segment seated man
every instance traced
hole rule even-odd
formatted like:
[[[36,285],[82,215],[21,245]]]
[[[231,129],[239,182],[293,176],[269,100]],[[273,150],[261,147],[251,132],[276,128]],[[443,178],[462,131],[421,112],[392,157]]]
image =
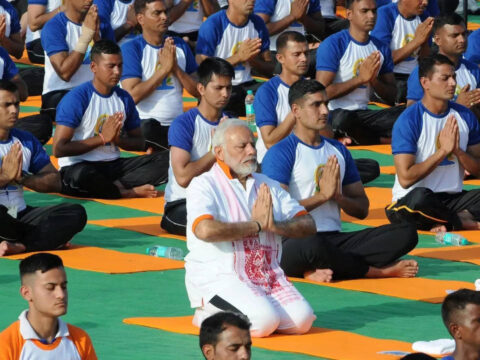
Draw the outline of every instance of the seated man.
[[[198,108],[192,109],[175,119],[169,131],[170,161],[168,181],[165,191],[165,207],[161,227],[171,233],[179,235],[186,235],[187,214],[186,209],[186,189],[193,178],[209,170],[215,162],[215,157],[211,151],[211,142],[214,131],[221,120],[223,109],[229,101],[234,73],[233,66],[225,60],[218,58],[206,58],[198,68],[199,81],[198,90],[201,95],[201,100]]]
[[[394,66],[394,72],[397,88],[396,103],[404,103],[406,100],[408,76],[418,63],[417,58],[427,56],[430,52],[429,40],[432,30],[434,17],[429,17],[425,10],[428,2],[424,1],[399,0],[398,3],[392,3],[378,9],[378,20],[371,34],[385,44],[391,49]]]
[[[477,65],[463,58],[467,45],[467,30],[463,18],[455,12],[435,19],[433,30],[435,44],[438,46],[438,53],[444,55],[450,59],[455,66],[455,70],[457,85],[455,93],[454,100],[458,103],[469,108],[480,120],[480,109],[478,105],[480,102],[480,70]],[[423,98],[424,94],[418,74],[418,65],[411,73],[408,80],[407,103],[407,107]]]
[[[443,358],[442,360],[453,360],[476,359],[480,359],[480,343],[477,336],[478,331],[477,325],[480,314],[480,292],[467,289],[461,289],[450,294],[444,299],[441,310],[443,322],[448,331],[455,341],[455,349],[452,355]]]
[[[42,112],[50,117],[51,121],[55,120],[56,109],[63,96],[71,89],[93,78],[89,68],[90,59],[89,54],[92,41],[98,41],[100,38],[114,40],[113,31],[108,23],[101,22],[98,15],[97,6],[83,0],[65,0],[65,10],[58,13],[46,23],[42,30],[41,40],[45,53],[45,73],[42,97]]]
[[[330,281],[332,274],[334,279],[370,277],[414,277],[419,267],[414,260],[397,260],[416,246],[418,239],[415,227],[409,224],[389,225],[353,232],[341,233],[340,209],[352,217],[363,219],[368,215],[369,202],[351,155],[344,145],[336,141],[321,136],[320,132],[327,126],[328,112],[326,92],[323,85],[314,80],[300,80],[292,85],[289,92],[289,101],[297,124],[292,134],[269,149],[262,164],[262,170],[265,175],[280,182],[281,186],[309,212],[315,220],[317,234],[303,239],[284,239],[281,265],[287,276],[304,277],[318,281]]]
[[[45,59],[44,50],[41,43],[41,30],[47,21],[54,17],[59,12],[64,11],[64,7],[61,0],[29,0],[28,3],[27,18],[28,24],[26,34],[26,47],[29,60],[33,63],[40,64],[44,64]]]
[[[389,47],[369,35],[375,24],[376,18],[376,9],[375,0],[347,0],[347,17],[350,22],[350,27],[329,37],[321,43],[317,51],[317,72],[316,79],[326,87],[329,104],[331,123],[337,137],[349,137],[354,143],[367,144],[377,143],[389,140],[394,122],[405,107],[396,107],[380,110],[369,110],[367,107],[372,90],[388,104],[394,104],[396,91],[391,54]]]
[[[462,191],[464,170],[476,177],[480,176],[480,126],[474,114],[463,106],[450,101],[454,96],[457,84],[455,80],[455,68],[452,62],[443,55],[438,54],[419,61],[419,77],[424,93],[422,100],[409,107],[399,118],[393,129],[392,148],[396,172],[395,183],[393,189],[393,203],[386,207],[386,215],[392,223],[405,222],[415,223],[418,229],[437,231],[468,229],[480,229],[480,190]]]
[[[244,313],[252,322],[251,335],[255,337],[267,336],[276,331],[285,334],[302,334],[309,330],[315,317],[309,304],[287,279],[279,265],[281,253],[281,238],[308,236],[316,231],[312,217],[274,181],[261,174],[254,173],[257,166],[253,135],[244,121],[236,119],[227,119],[217,127],[212,142],[213,148],[217,161],[209,171],[193,179],[187,189],[187,244],[189,252],[185,259],[186,276],[185,281],[191,305],[196,310],[193,322],[198,327],[208,316],[223,310]]]
[[[204,320],[200,329],[199,342],[201,350],[206,360],[235,359],[250,360],[251,356],[251,347],[252,343],[249,330],[251,325],[248,319],[243,315],[230,312],[225,312],[221,311]]]
[[[0,257],[27,251],[35,251],[52,250],[62,247],[71,240],[74,235],[82,230],[86,224],[87,218],[85,210],[81,205],[65,203],[47,207],[32,207],[26,205],[23,195],[23,185],[37,192],[59,192],[61,188],[60,175],[51,163],[49,157],[37,139],[28,133],[14,128],[15,123],[18,119],[19,109],[18,91],[14,83],[4,80],[0,80],[0,228]]]
[[[477,30],[473,31],[468,37],[468,44],[466,52],[464,58],[480,66],[480,29]]]
[[[126,91],[117,87],[122,71],[122,59],[120,48],[114,43],[108,40],[100,40],[91,49],[91,69],[94,77],[92,82],[85,83],[70,91],[59,104],[56,121],[57,125],[53,141],[53,154],[59,158],[62,180],[62,193],[74,196],[114,199],[124,197],[156,197],[158,193],[154,186],[167,182],[168,150],[150,155],[121,158],[119,148],[129,151],[140,151],[144,149],[145,144],[140,127],[140,120],[132,98]]]
[[[170,23],[169,30],[169,34],[175,36],[182,38],[190,44],[194,49],[198,36],[198,31],[204,19],[220,10],[220,6],[216,0],[167,0],[167,7],[171,8],[169,12]]]
[[[245,115],[244,101],[248,90],[256,91],[261,84],[252,79],[251,74],[252,67],[264,75],[270,77],[273,73],[273,64],[269,50],[270,44],[268,31],[263,20],[253,13],[255,0],[229,0],[228,10],[222,10],[207,18],[200,28],[196,51],[196,59],[199,64],[207,57],[215,56],[225,59],[235,67],[235,77],[230,101],[225,110],[230,111],[239,116]]]
[[[304,34],[307,32],[315,37],[318,41],[323,38],[325,27],[320,5],[320,0],[297,0],[292,2],[291,0],[279,0],[275,1],[269,0],[256,0],[255,5],[254,12],[264,20],[270,36],[270,50],[275,58],[277,51],[276,42],[279,35],[285,31],[295,31]],[[316,50],[311,50],[311,59],[312,69],[308,72],[309,76],[315,76],[315,54]],[[280,73],[280,66],[276,66],[275,73]]]
[[[168,130],[171,123],[175,118],[183,113],[183,88],[194,96],[198,96],[196,80],[191,76],[197,69],[197,64],[190,48],[182,39],[166,37],[169,21],[164,0],[136,0],[135,6],[138,22],[143,31],[141,35],[123,45],[122,50],[125,59],[122,77],[122,86],[134,99],[142,121],[142,130],[148,147],[152,147],[153,150],[163,150],[168,149]]]
[[[19,16],[15,8],[6,0],[0,0],[0,46],[6,49],[8,53],[18,59],[22,57],[24,46],[25,46],[24,39],[21,34],[21,29]]]
[[[94,0],[95,3],[98,7],[98,14],[105,22],[109,22],[115,34],[115,39],[119,44],[119,45],[136,36],[132,31],[134,31],[137,23],[134,7],[134,0]]]
[[[67,278],[61,258],[55,255],[47,253],[40,253],[29,256],[19,263],[21,282],[20,294],[28,303],[29,308],[21,313],[18,320],[12,324],[0,334],[0,359],[5,360],[30,359],[74,359],[93,360],[97,359],[90,337],[84,330],[64,322],[59,317],[66,314],[68,303]]]

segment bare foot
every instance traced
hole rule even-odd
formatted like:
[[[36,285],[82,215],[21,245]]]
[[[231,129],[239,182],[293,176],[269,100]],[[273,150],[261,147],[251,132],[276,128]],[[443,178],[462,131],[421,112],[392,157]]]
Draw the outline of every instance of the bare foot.
[[[480,228],[480,223],[476,221],[471,213],[467,210],[463,210],[457,214],[460,219],[462,223],[462,228],[466,230],[479,230]]]
[[[447,232],[447,230],[445,226],[446,225],[436,224],[435,226],[430,229],[430,231],[434,233],[443,232]]]
[[[25,252],[26,249],[24,244],[18,243],[5,241],[1,241],[3,242],[0,242],[0,257],[3,256],[16,254],[20,253]]]
[[[337,140],[343,144],[343,145],[347,146],[352,144],[352,139],[349,137],[342,137]]]
[[[391,265],[381,268],[370,267],[365,277],[374,278],[397,277],[407,278],[410,277],[415,277],[418,272],[418,263],[414,260],[399,260]]]
[[[304,277],[304,278],[312,281],[321,282],[331,282],[333,274],[333,271],[330,269],[315,269],[317,270],[305,272]]]
[[[159,193],[155,188],[153,185],[148,184],[140,186],[129,189],[126,189],[122,191],[122,196],[126,198],[153,198],[158,197]]]
[[[154,151],[152,147],[148,147],[146,151],[146,155],[149,155],[153,153]]]
[[[380,137],[379,141],[381,145],[382,144],[391,144],[391,137]]]

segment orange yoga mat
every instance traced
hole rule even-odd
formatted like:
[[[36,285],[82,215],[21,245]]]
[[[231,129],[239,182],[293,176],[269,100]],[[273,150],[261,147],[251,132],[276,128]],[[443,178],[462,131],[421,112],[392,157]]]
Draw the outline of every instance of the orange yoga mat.
[[[421,278],[392,278],[370,279],[360,279],[340,281],[331,283],[321,283],[299,278],[288,278],[294,282],[300,282],[348,290],[359,291],[400,298],[404,299],[421,301],[431,303],[442,303],[446,295],[448,290],[457,290],[463,288],[475,289],[474,285],[470,283],[461,281],[450,281]]]
[[[61,257],[65,266],[74,269],[98,272],[111,274],[134,273],[138,272],[170,270],[184,268],[184,262],[180,261],[144,255],[124,253],[116,251],[96,247],[78,246],[72,246],[71,248],[64,250],[48,251]],[[23,253],[17,255],[7,256],[6,259],[21,260],[34,253]]]
[[[451,247],[453,246],[431,249],[433,248],[417,248],[411,251],[408,255],[412,255],[422,257],[440,259],[444,260],[464,262],[473,264],[480,265],[480,245],[471,245],[469,246],[465,246]]]
[[[380,166],[380,171],[382,174],[395,175],[396,173],[396,171],[395,166]]]
[[[337,330],[318,328],[313,327],[308,334],[300,335],[274,335],[264,338],[256,338],[252,339],[254,347],[275,351],[280,351],[298,353],[330,359],[355,360],[364,360],[399,359],[400,356],[381,354],[378,352],[393,351],[412,352],[411,343],[393,340],[378,339],[353,333]],[[131,318],[124,319],[123,322],[127,324],[143,326],[181,334],[198,335],[199,331],[192,323],[192,316],[186,316],[182,317],[175,317],[161,318],[157,317]]]
[[[147,217],[141,217],[118,219],[92,220],[88,221],[88,223],[101,226],[108,227],[123,229],[160,237],[172,238],[181,240],[186,241],[185,236],[180,236],[171,234],[162,229],[160,225],[162,218],[161,216],[151,216]]]
[[[385,214],[384,207],[391,203],[392,197],[392,190],[389,188],[367,187],[365,190],[370,201],[369,214],[367,218],[362,220],[357,219],[346,214],[342,210],[341,216],[341,220],[344,221],[362,225],[375,227],[387,224],[389,224],[389,220],[387,218]]]
[[[368,145],[350,146],[347,147],[351,150],[367,150],[383,154],[391,155],[391,146],[390,144],[387,144],[383,145]]]

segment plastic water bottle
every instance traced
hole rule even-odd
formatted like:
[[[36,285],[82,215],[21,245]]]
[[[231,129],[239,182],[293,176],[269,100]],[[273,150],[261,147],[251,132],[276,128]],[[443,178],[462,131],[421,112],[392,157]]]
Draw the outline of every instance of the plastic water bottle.
[[[438,232],[435,236],[435,240],[439,243],[447,245],[463,246],[468,244],[468,241],[463,237],[461,235],[447,232]]]
[[[246,118],[248,126],[251,128],[255,126],[255,113],[253,105],[254,101],[254,97],[253,92],[252,90],[247,90],[247,95],[245,99],[245,104]]]
[[[184,253],[182,249],[180,248],[157,245],[146,249],[146,253],[149,255],[158,257],[162,257],[171,259],[176,260],[183,260],[184,258]]]

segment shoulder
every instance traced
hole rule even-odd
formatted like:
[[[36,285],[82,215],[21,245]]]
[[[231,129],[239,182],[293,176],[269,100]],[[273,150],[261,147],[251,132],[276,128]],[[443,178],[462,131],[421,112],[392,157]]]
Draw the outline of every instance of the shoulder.
[[[226,10],[221,10],[217,12],[208,17],[207,18],[202,24],[201,28],[204,27],[206,28],[211,27],[219,26],[222,24],[226,24],[224,23],[229,21],[228,20],[226,14]]]
[[[48,21],[47,21],[42,29],[42,34],[45,33],[54,32],[59,30],[60,29],[65,29],[67,21],[66,17],[63,12],[60,12],[53,17]]]
[[[123,102],[128,102],[133,101],[132,97],[131,96],[128,92],[117,85],[113,89],[113,93],[114,93],[119,97],[121,98]]]
[[[462,118],[467,121],[471,119],[473,115],[474,118],[475,116],[471,110],[464,106],[455,102],[451,101],[449,104],[451,109],[452,109],[458,113],[459,113]]]
[[[317,62],[322,62],[318,60],[329,58],[333,56],[340,56],[335,54],[340,54],[344,53],[348,46],[351,40],[347,29],[346,29],[329,36],[321,43],[317,50]]]
[[[264,20],[259,16],[255,14],[251,14],[249,17],[249,21],[253,23],[253,24],[256,29],[261,28],[261,29],[266,28],[266,26]]]
[[[128,52],[132,51],[136,52],[142,50],[146,46],[146,42],[143,40],[143,36],[140,34],[128,41],[121,46],[122,52],[123,53],[127,52],[130,56],[131,53]]]
[[[0,344],[4,344],[14,339],[21,337],[20,330],[20,321],[18,320],[11,324],[6,328],[2,331],[0,333]]]
[[[180,115],[174,119],[171,125],[171,127],[178,128],[178,127],[182,128],[186,126],[187,125],[191,125],[195,123],[196,118],[198,114],[198,108],[194,108]]]
[[[76,326],[69,324],[67,324],[69,333],[72,338],[79,339],[86,338],[90,339],[90,338],[86,331]]]
[[[476,74],[480,72],[480,67],[479,69],[478,65],[471,61],[464,58],[463,59],[462,57],[461,62],[469,71],[470,72]]]
[[[20,330],[20,322],[17,320],[2,331],[0,333],[0,357],[3,359],[16,359],[20,358],[21,353],[23,345],[25,341],[21,335]]]
[[[0,6],[1,6],[13,17],[18,18],[18,14],[16,10],[13,5],[9,2],[5,0],[1,0],[0,2]]]
[[[42,149],[43,151],[43,148],[38,139],[29,132],[13,128],[10,132],[11,136],[17,138],[24,147],[28,148],[32,151],[37,151],[38,149]]]
[[[174,44],[178,47],[179,47],[185,52],[190,50],[189,46],[182,38],[175,36],[173,36]]]
[[[274,77],[270,79],[264,83],[259,87],[255,96],[255,97],[260,96],[260,97],[264,96],[268,96],[272,94],[272,92],[275,92],[277,88],[278,88],[280,84],[280,80],[278,76],[274,76]]]

